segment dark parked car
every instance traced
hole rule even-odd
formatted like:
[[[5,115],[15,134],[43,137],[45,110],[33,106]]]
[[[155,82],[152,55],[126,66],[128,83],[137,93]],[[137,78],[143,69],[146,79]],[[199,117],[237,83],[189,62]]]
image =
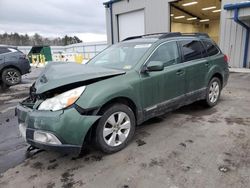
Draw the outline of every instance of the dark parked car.
[[[229,72],[227,58],[210,38],[203,34],[184,35],[180,33],[163,33],[129,38],[104,50],[85,65],[58,63],[52,63],[47,66],[31,89],[30,97],[24,101],[17,107],[16,112],[18,117],[20,132],[29,144],[34,147],[69,152],[80,152],[84,142],[92,139],[102,152],[111,153],[116,152],[124,148],[134,136],[135,126],[151,118],[192,103],[202,99],[207,106],[212,107],[218,103],[222,89],[227,83]]]
[[[17,84],[21,82],[21,76],[25,74],[30,72],[30,64],[25,54],[20,51],[14,47],[4,46],[0,46],[0,83],[2,84],[3,88],[6,88]]]

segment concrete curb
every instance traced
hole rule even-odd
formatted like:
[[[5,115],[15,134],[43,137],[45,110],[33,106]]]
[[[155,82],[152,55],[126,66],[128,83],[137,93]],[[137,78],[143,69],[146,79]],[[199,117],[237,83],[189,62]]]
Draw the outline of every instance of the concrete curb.
[[[250,73],[250,69],[244,68],[229,68],[229,71],[232,73]]]

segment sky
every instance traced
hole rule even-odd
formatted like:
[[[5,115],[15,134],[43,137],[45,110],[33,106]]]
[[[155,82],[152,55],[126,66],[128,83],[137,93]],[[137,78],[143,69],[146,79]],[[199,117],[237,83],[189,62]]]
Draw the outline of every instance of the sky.
[[[85,42],[106,41],[106,34],[105,11],[102,0],[0,0],[0,33],[12,33],[16,32],[22,34],[32,35],[37,33],[45,37],[61,37],[65,35],[73,36],[75,35]]]

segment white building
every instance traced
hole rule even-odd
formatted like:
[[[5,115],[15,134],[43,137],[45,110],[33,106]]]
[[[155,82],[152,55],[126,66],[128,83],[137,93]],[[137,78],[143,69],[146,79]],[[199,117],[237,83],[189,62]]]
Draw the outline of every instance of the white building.
[[[196,32],[203,32],[208,33],[213,40],[219,44],[224,53],[229,56],[230,66],[242,68],[243,67],[250,68],[250,48],[248,48],[249,41],[250,7],[250,1],[232,0],[151,0],[112,0],[104,3],[106,9],[107,31],[109,44],[115,43],[121,41],[127,37],[132,36],[163,32],[181,32],[185,33]]]

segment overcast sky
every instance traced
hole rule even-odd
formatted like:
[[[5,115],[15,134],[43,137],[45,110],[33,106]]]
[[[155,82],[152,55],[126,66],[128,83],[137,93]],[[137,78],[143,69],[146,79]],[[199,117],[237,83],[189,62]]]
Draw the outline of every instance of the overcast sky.
[[[76,35],[85,42],[94,41],[102,41],[106,40],[105,9],[103,5],[103,0],[0,0],[0,33],[7,32],[17,32],[22,34],[26,33],[30,35],[36,33],[40,34],[47,37],[54,37],[68,35]]]

